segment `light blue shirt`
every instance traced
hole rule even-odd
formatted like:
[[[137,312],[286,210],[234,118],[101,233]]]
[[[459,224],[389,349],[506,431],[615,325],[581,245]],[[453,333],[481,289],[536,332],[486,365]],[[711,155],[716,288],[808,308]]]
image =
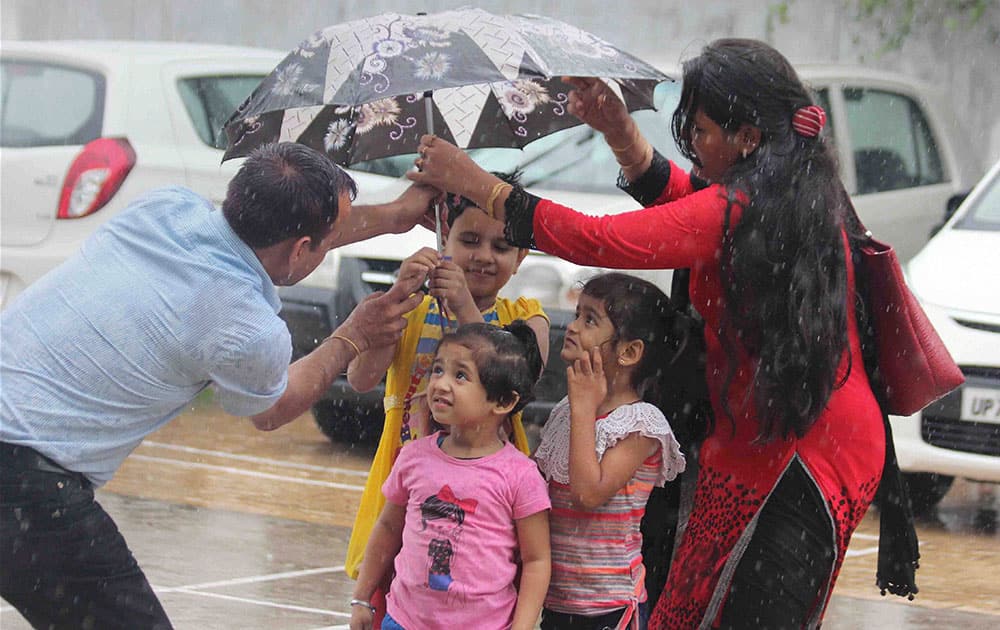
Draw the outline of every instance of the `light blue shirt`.
[[[181,412],[207,385],[214,384],[219,403],[230,414],[247,417],[270,408],[285,391],[292,348],[287,327],[279,317],[280,303],[276,289],[253,251],[235,235],[220,211],[188,189],[170,187],[143,196],[97,230],[72,257],[28,288],[0,316],[0,441],[29,446],[71,470],[85,474],[96,485],[105,484],[141,440]]]

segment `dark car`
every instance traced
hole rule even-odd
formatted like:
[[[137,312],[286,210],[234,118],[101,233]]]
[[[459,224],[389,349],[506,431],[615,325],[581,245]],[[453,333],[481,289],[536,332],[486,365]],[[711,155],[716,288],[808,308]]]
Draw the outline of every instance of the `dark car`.
[[[365,270],[352,265],[341,266],[340,273],[350,275],[339,285],[346,290],[333,295],[332,301],[326,301],[328,294],[309,287],[287,287],[282,289],[283,308],[280,314],[293,332],[293,360],[309,353],[331,333],[358,301],[374,288],[357,281]],[[362,393],[356,392],[342,375],[333,384],[325,396],[312,407],[313,414],[319,427],[331,440],[350,443],[375,443],[380,436],[383,420],[384,381],[371,391]],[[550,321],[549,358],[535,392],[536,400],[528,405],[522,418],[526,426],[543,424],[555,404],[566,395],[565,363],[559,358],[566,326],[573,320],[573,313],[564,309],[546,309]],[[392,265],[391,261],[384,261],[383,266]],[[362,259],[352,259],[363,265]],[[391,273],[396,270],[381,270]]]

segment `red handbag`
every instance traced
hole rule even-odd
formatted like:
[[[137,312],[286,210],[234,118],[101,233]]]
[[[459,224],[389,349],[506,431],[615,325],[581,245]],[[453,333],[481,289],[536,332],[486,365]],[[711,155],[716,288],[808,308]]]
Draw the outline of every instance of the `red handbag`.
[[[856,271],[859,285],[864,287],[871,328],[875,338],[877,362],[873,387],[880,390],[884,412],[893,415],[909,416],[960,386],[965,379],[917,300],[907,286],[896,253],[890,245],[875,239],[863,226],[855,213],[855,221],[868,238],[858,248]]]

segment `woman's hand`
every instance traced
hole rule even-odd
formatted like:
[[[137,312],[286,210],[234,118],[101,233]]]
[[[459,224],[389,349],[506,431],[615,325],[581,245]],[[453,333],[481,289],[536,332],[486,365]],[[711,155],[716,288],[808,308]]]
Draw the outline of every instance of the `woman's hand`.
[[[569,93],[568,111],[596,130],[602,133],[612,141],[623,139],[626,143],[633,137],[634,131],[632,127],[633,123],[625,105],[613,90],[602,80],[595,78],[568,77],[562,80],[575,88]]]
[[[607,395],[607,384],[599,348],[593,348],[588,354],[567,366],[567,383],[570,408],[580,413],[572,417],[596,417],[597,410]]]
[[[423,135],[418,148],[419,156],[415,163],[420,170],[407,172],[407,177],[415,182],[432,186],[440,190],[465,196],[478,204],[484,202],[490,191],[491,183],[496,178],[478,165],[462,150],[447,141],[432,135]]]

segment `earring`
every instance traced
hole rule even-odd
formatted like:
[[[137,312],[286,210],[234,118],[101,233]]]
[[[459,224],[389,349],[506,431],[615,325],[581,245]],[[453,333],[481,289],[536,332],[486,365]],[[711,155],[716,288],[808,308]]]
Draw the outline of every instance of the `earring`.
[[[619,365],[624,365],[624,358],[622,357],[618,357],[618,361]]]
[[[742,154],[742,158],[745,159],[747,158],[748,152],[746,148],[743,148],[741,152]]]

